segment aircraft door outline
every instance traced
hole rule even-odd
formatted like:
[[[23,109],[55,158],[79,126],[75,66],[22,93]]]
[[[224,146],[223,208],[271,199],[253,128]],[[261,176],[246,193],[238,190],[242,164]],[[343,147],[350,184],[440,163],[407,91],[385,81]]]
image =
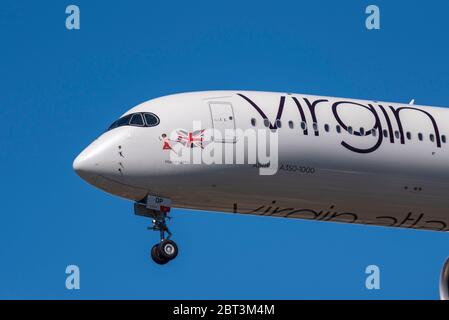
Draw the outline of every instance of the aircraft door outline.
[[[213,102],[208,102],[209,106],[211,117],[213,129],[218,131],[221,133],[221,137],[213,137],[213,142],[230,143],[236,143],[236,129],[234,112],[232,104],[229,102],[221,102],[215,101]]]

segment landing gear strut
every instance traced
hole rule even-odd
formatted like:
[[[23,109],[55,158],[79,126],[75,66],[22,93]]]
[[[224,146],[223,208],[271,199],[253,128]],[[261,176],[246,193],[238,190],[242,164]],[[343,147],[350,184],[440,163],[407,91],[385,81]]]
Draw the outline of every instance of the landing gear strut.
[[[142,201],[134,204],[134,211],[136,215],[148,217],[152,218],[152,226],[148,227],[148,230],[159,231],[160,235],[160,241],[151,248],[151,259],[158,264],[163,265],[174,259],[178,254],[178,248],[176,244],[171,238],[172,234],[168,228],[166,221],[170,219],[168,212],[170,211],[171,203],[170,199],[152,196],[148,196]]]
[[[160,242],[152,247],[151,252],[151,256],[154,262],[162,265],[167,263],[175,258],[178,254],[178,248],[175,242],[171,240],[172,233],[170,232],[166,223],[166,219],[170,219],[166,212],[155,212],[154,217],[152,221],[152,226],[147,229],[160,232]],[[167,232],[167,237],[164,236]]]

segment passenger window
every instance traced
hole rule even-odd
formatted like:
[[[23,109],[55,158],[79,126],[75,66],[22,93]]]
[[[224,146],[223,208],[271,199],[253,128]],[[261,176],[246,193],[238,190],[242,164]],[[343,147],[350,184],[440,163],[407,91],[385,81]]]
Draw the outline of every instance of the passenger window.
[[[289,121],[289,125],[290,129],[293,129],[294,128],[294,124],[293,121]]]
[[[134,114],[131,119],[130,124],[134,126],[144,126],[144,122],[141,114],[139,113],[135,114]]]
[[[341,133],[341,129],[340,125],[337,125],[336,128],[337,133]]]
[[[431,142],[434,142],[435,140],[435,136],[432,134],[430,134],[430,138]]]
[[[376,137],[377,135],[377,130],[376,129],[372,129],[371,132],[373,137]]]
[[[144,115],[146,124],[151,127],[154,126],[158,125],[160,121],[159,122],[159,118],[155,115],[150,113],[145,113]]]
[[[301,124],[301,126],[302,130],[306,130],[307,128],[307,126],[306,122],[302,121]]]
[[[268,119],[264,119],[264,125],[265,127],[269,127],[270,125],[270,121]]]
[[[412,139],[412,135],[411,132],[407,132],[406,135],[408,140],[411,140]]]
[[[396,130],[395,133],[396,140],[397,139],[401,138],[400,137],[400,132]]]
[[[277,128],[281,128],[282,126],[281,120],[277,119],[279,120],[276,120],[275,124],[276,122],[276,125]]]
[[[313,127],[314,131],[318,131],[318,127],[317,123],[313,123]]]
[[[329,132],[330,130],[330,128],[328,124],[325,124],[324,128],[326,132]]]
[[[252,126],[256,126],[256,119],[254,118],[251,119],[251,124]]]
[[[446,143],[447,141],[445,134],[444,136],[443,134],[441,138],[443,143]]]
[[[347,128],[349,129],[347,130],[349,134],[353,135],[351,134],[353,134],[353,129],[351,126]]]
[[[423,134],[421,133],[419,133],[418,136],[419,141],[423,141]]]
[[[385,128],[383,131],[383,135],[386,139],[388,136],[388,132]]]
[[[363,136],[365,135],[365,131],[363,127],[361,127],[360,130],[360,135]]]

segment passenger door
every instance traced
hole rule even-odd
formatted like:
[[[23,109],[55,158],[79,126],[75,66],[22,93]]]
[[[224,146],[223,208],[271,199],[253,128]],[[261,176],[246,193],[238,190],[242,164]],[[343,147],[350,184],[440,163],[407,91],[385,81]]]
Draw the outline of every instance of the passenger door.
[[[235,122],[233,108],[232,104],[228,102],[209,102],[209,106],[211,114],[212,119],[213,129],[219,132],[221,136],[214,136],[214,141],[224,143],[236,143]]]

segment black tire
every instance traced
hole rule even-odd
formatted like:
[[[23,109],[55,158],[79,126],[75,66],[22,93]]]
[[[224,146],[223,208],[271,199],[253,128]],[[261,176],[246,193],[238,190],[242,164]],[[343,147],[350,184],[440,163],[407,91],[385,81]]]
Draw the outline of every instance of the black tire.
[[[164,264],[168,263],[169,259],[162,257],[159,252],[159,244],[156,244],[152,247],[151,252],[151,257],[154,262],[160,265],[164,265]]]
[[[158,252],[160,257],[170,260],[173,260],[178,254],[178,248],[175,242],[167,239],[168,240],[163,240],[158,246]]]

